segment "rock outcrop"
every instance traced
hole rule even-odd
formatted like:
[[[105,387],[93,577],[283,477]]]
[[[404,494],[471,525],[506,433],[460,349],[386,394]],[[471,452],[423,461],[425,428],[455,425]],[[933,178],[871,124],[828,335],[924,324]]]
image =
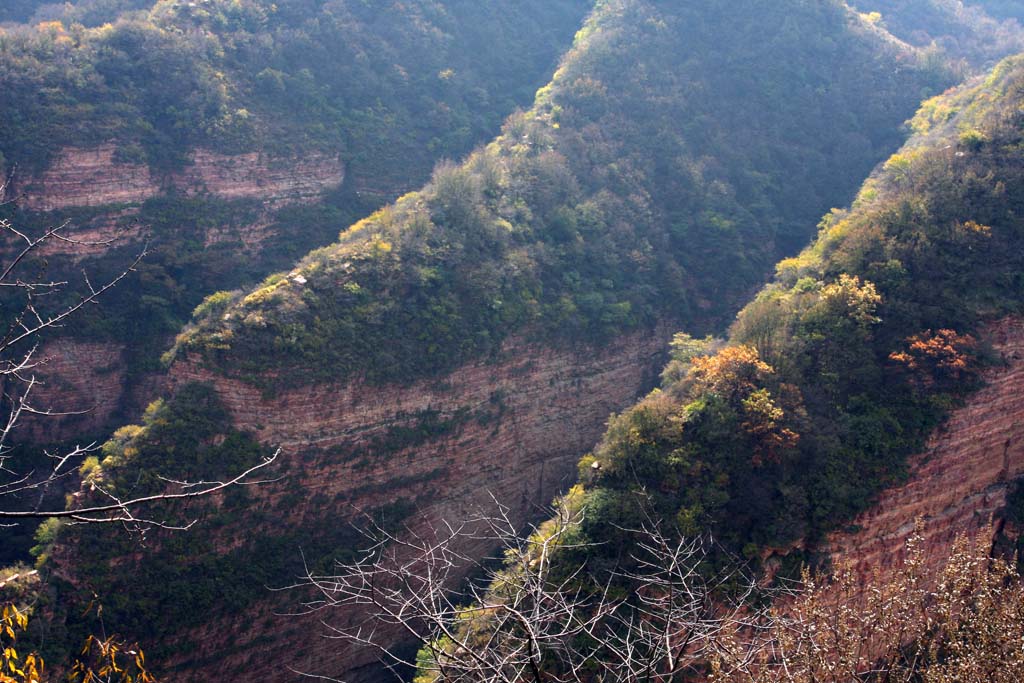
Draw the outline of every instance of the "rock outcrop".
[[[295,388],[266,397],[260,390],[237,380],[227,380],[191,363],[179,363],[172,372],[173,382],[212,381],[239,426],[257,433],[263,442],[283,445],[290,467],[299,472],[304,499],[290,511],[291,523],[308,524],[333,516],[344,518],[350,506],[366,509],[404,499],[416,503],[420,520],[465,519],[495,498],[510,507],[517,523],[530,519],[573,478],[573,464],[599,437],[607,413],[625,406],[656,367],[666,332],[633,336],[600,350],[554,350],[516,340],[497,362],[469,364],[440,381],[421,381],[405,387],[371,387],[360,384]],[[987,384],[956,411],[931,440],[926,451],[911,459],[907,482],[882,494],[876,504],[854,522],[853,530],[833,533],[821,549],[834,563],[851,562],[865,577],[879,569],[883,577],[900,566],[906,541],[921,518],[929,562],[941,568],[957,535],[992,544],[1003,529],[1006,498],[1024,472],[1024,319],[1010,318],[991,326],[985,335],[1003,361],[986,373]],[[301,671],[342,675],[347,680],[373,680],[375,656],[335,641],[316,640],[320,616],[279,618],[272,643],[259,640],[276,597],[231,618],[230,623],[214,622],[188,636],[203,645],[174,661],[181,680],[230,679],[260,671],[272,681],[289,679],[272,673],[282,662]],[[410,428],[429,410],[441,420],[461,420],[449,432],[391,450],[378,450],[396,428]],[[344,622],[355,615],[328,613],[328,621]],[[317,506],[314,500],[334,501],[330,507]],[[466,548],[483,557],[488,548]],[[267,489],[260,494],[277,497],[281,492]],[[203,662],[201,671],[190,666],[197,659]]]
[[[152,374],[127,382],[126,349],[124,345],[110,342],[90,342],[67,338],[59,338],[42,345],[33,357],[39,363],[31,372],[38,381],[32,388],[27,402],[34,410],[52,413],[47,416],[24,415],[18,422],[15,436],[18,441],[47,444],[71,438],[104,438],[104,433],[112,422],[126,419],[124,413],[139,414],[145,406],[162,388],[164,377]]]
[[[67,148],[61,151],[49,168],[38,174],[23,178],[16,176],[7,193],[25,210],[45,212],[77,208],[139,203],[174,190],[186,195],[211,194],[224,199],[255,199],[272,206],[318,196],[322,192],[339,186],[344,179],[345,170],[340,158],[319,154],[307,154],[297,159],[272,159],[258,152],[230,156],[199,149],[190,154],[190,163],[178,171],[161,176],[155,173],[145,164],[117,161],[117,146],[106,144],[91,149]]]
[[[381,387],[356,383],[295,388],[266,397],[259,389],[239,381],[225,379],[192,364],[180,363],[172,369],[172,382],[211,382],[240,428],[252,431],[265,443],[283,446],[289,478],[298,476],[302,497],[289,508],[287,525],[346,525],[357,508],[367,510],[406,501],[418,508],[414,518],[423,523],[465,519],[482,510],[493,510],[494,499],[507,506],[516,524],[543,518],[545,506],[575,480],[575,463],[599,439],[610,412],[622,409],[653,383],[669,337],[668,326],[652,331],[630,335],[601,348],[552,348],[520,338],[506,345],[500,359],[471,363],[443,378]],[[174,663],[177,681],[248,680],[255,676],[269,682],[294,680],[288,668],[319,674],[340,675],[346,680],[373,680],[361,667],[374,667],[378,655],[322,638],[321,616],[336,623],[354,615],[334,613],[311,618],[272,618],[283,596],[268,593],[264,602],[230,618],[230,624],[212,620],[201,632],[187,634],[199,649],[181,648]],[[274,485],[255,491],[270,507],[287,489]],[[493,549],[484,545],[462,549],[480,558]],[[429,414],[433,430],[419,429]],[[265,636],[269,628],[276,634],[268,641]],[[292,610],[300,595],[290,597]]]
[[[338,157],[309,153],[300,158],[277,159],[258,152],[229,156],[199,149],[190,154],[190,163],[177,172],[160,176],[144,164],[117,161],[117,146],[108,144],[89,149],[65,148],[47,170],[31,176],[12,175],[4,195],[26,211],[46,214],[56,226],[72,216],[61,234],[72,240],[49,240],[40,247],[45,256],[65,256],[73,262],[100,257],[113,248],[141,241],[150,230],[139,218],[142,203],[159,196],[209,196],[226,201],[249,200],[253,203],[250,220],[207,227],[199,236],[206,248],[225,242],[248,258],[258,258],[265,243],[271,238],[295,239],[273,231],[275,211],[292,203],[317,201],[323,193],[339,187],[345,179],[345,166]],[[37,442],[51,442],[96,433],[114,424],[109,420],[118,412],[134,420],[137,407],[156,397],[143,390],[152,384],[150,377],[141,383],[127,377],[120,344],[85,344],[61,339],[44,348],[48,362],[37,370],[43,385],[34,390],[36,408],[57,413],[77,413],[43,418],[24,414],[18,436]],[[9,236],[3,245],[4,253],[13,254],[24,245]]]
[[[914,533],[916,520],[921,519],[925,554],[937,570],[945,562],[958,535],[991,545],[1003,529],[1006,498],[1017,480],[1024,475],[1024,319],[1010,318],[991,326],[986,335],[1003,364],[987,372],[987,385],[970,397],[966,405],[955,411],[931,440],[926,451],[910,459],[908,481],[883,493],[873,507],[855,520],[851,531],[832,533],[824,549],[833,563],[848,562],[865,578],[876,569],[883,579],[903,564],[906,540]]]
[[[118,345],[60,339],[44,345],[36,352],[35,359],[42,362],[33,371],[39,383],[33,386],[27,398],[28,404],[36,410],[53,412],[55,416],[35,419],[25,418],[19,421],[16,435],[19,441],[27,440],[46,443],[61,440],[69,429],[84,435],[95,434],[109,421],[117,407],[124,384],[125,369],[122,357],[123,348]]]

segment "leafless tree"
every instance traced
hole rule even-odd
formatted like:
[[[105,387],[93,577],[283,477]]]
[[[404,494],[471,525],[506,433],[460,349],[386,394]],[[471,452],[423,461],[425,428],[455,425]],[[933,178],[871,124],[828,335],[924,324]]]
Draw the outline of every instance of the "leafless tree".
[[[805,571],[800,592],[775,605],[757,640],[756,657],[742,662],[726,649],[718,655],[723,665],[712,683],[960,683],[975,681],[1002,683],[1024,680],[1024,588],[1014,562],[990,557],[991,543],[973,544],[960,537],[945,557],[927,556],[920,528],[907,542],[905,560],[886,576],[877,571],[862,577],[850,565],[840,566],[831,577],[815,577]]]
[[[744,568],[743,563],[734,560],[713,571],[708,565],[715,543],[704,537],[687,539],[667,535],[658,525],[649,523],[629,534],[634,547],[626,570],[613,572],[622,584],[633,588],[634,596],[600,624],[602,629],[590,634],[603,645],[603,667],[610,674],[606,680],[668,683],[703,670],[712,659],[720,657],[725,636],[746,635],[730,640],[730,666],[744,666],[757,658],[756,636],[765,626],[765,610],[755,607],[754,597],[768,592]]]
[[[357,561],[339,564],[329,576],[309,573],[302,585],[317,588],[317,599],[306,604],[306,612],[320,613],[330,636],[377,650],[387,664],[419,667],[420,674],[443,683],[518,683],[615,681],[660,683],[675,680],[709,662],[721,636],[757,626],[760,612],[748,600],[758,588],[755,581],[736,566],[712,573],[705,564],[713,544],[709,538],[678,539],[651,523],[626,533],[635,541],[633,554],[622,567],[598,576],[583,562],[567,567],[564,556],[588,548],[576,539],[582,513],[563,503],[551,519],[528,534],[517,533],[505,509],[456,526],[442,525],[440,533],[391,532],[373,524],[366,533],[372,545]],[[484,541],[501,549],[500,564],[476,561],[460,549]],[[422,646],[418,664],[398,655],[393,648],[397,632]],[[340,607],[357,620],[340,627],[328,613]],[[461,580],[471,571],[474,578],[467,583]],[[730,654],[738,652],[733,641]]]
[[[565,562],[575,552],[595,549],[576,540],[583,512],[564,502],[553,518],[528,534],[517,534],[505,510],[433,533],[393,532],[371,524],[366,532],[373,545],[356,561],[339,564],[329,576],[310,573],[300,585],[317,589],[317,598],[306,605],[307,612],[320,614],[330,637],[375,649],[387,663],[418,669],[418,681],[451,683],[667,683],[698,678],[714,683],[961,683],[968,680],[1015,681],[1024,679],[1024,586],[1013,562],[989,558],[989,548],[958,540],[937,570],[929,562],[920,532],[909,539],[904,562],[890,575],[862,576],[848,566],[840,566],[834,574],[817,577],[805,569],[801,581],[790,588],[767,588],[743,570],[742,562],[721,563],[723,550],[707,538],[681,538],[651,521],[624,533],[631,550],[617,568],[598,574],[583,560]],[[501,548],[500,564],[476,562],[461,549],[484,539]],[[418,662],[395,654],[396,632],[421,645]],[[340,607],[350,621],[340,627],[329,614]],[[461,581],[470,569],[477,573],[467,585]]]
[[[220,481],[185,481],[165,480],[166,490],[159,494],[133,498],[121,498],[101,486],[94,486],[92,502],[63,509],[46,509],[46,494],[59,481],[73,476],[82,457],[99,450],[96,442],[75,446],[63,452],[47,453],[49,467],[32,469],[20,463],[15,442],[18,424],[29,416],[42,418],[68,414],[34,403],[41,380],[38,373],[48,359],[39,355],[44,334],[66,326],[82,310],[97,304],[102,296],[128,278],[147,254],[145,246],[127,267],[114,277],[97,284],[82,270],[82,289],[72,297],[69,281],[49,279],[44,272],[31,272],[34,257],[41,255],[49,244],[58,242],[80,248],[100,246],[110,242],[85,242],[67,235],[67,222],[36,235],[20,230],[5,219],[0,219],[0,232],[9,254],[6,264],[0,264],[0,371],[0,526],[21,520],[57,517],[77,522],[118,522],[141,526],[168,526],[159,520],[148,519],[143,512],[156,502],[208,496],[231,486],[257,483],[253,476],[275,461],[277,453],[243,472],[235,473]],[[26,499],[29,495],[36,501],[35,505],[14,505],[14,498]],[[0,199],[5,198],[7,186],[0,186]]]

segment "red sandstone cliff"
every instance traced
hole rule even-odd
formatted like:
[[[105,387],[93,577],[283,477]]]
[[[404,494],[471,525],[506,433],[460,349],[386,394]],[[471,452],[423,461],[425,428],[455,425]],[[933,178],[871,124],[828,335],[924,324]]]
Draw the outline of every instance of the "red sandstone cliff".
[[[13,175],[6,189],[5,198],[16,202],[21,209],[34,212],[54,212],[54,224],[63,221],[62,212],[74,209],[100,208],[100,213],[74,219],[66,226],[64,234],[75,239],[75,243],[51,241],[44,246],[47,253],[68,255],[78,259],[103,255],[111,246],[140,239],[144,226],[135,220],[140,205],[148,199],[172,193],[188,196],[209,195],[226,200],[251,200],[259,203],[260,210],[253,224],[242,226],[219,226],[207,232],[205,246],[225,241],[239,242],[246,251],[257,252],[271,235],[269,230],[271,212],[289,204],[314,200],[327,191],[339,187],[345,179],[345,167],[340,158],[319,154],[307,154],[300,158],[276,159],[256,152],[237,155],[224,155],[198,149],[190,155],[190,163],[180,170],[163,176],[153,173],[147,165],[116,161],[116,145],[108,144],[93,148],[65,148],[47,169],[34,175]]]
[[[218,225],[207,230],[203,238],[206,247],[227,241],[251,256],[257,255],[267,240],[278,236],[271,231],[273,211],[291,203],[316,201],[321,194],[342,185],[346,170],[340,158],[310,153],[300,158],[275,159],[256,153],[227,156],[200,149],[192,153],[189,165],[174,173],[159,177],[144,164],[117,162],[115,145],[109,144],[89,149],[65,148],[46,170],[34,175],[14,175],[4,194],[27,211],[52,212],[54,224],[61,222],[64,210],[95,207],[100,212],[70,222],[63,233],[76,242],[52,240],[43,245],[44,253],[67,255],[77,259],[99,257],[112,247],[141,239],[145,227],[136,220],[140,205],[147,200],[173,191],[187,196],[208,194],[227,200],[247,199],[259,203],[252,222],[242,225]],[[38,442],[56,441],[100,432],[117,412],[133,415],[155,395],[149,390],[158,379],[151,377],[129,383],[122,358],[125,352],[123,345],[74,342],[66,339],[47,344],[40,355],[49,360],[35,372],[43,384],[34,391],[35,408],[77,414],[43,418],[24,415],[18,437]],[[3,249],[10,254],[23,245],[8,238]]]
[[[489,503],[489,493],[510,506],[517,521],[529,519],[572,479],[575,459],[599,438],[607,414],[628,404],[658,362],[668,333],[633,335],[603,349],[554,350],[520,340],[510,343],[499,361],[471,363],[442,379],[401,386],[373,387],[358,383],[293,388],[268,397],[249,384],[220,377],[192,363],[180,363],[172,371],[172,382],[211,381],[241,428],[252,430],[265,442],[284,445],[288,471],[299,480],[303,495],[288,508],[286,525],[310,525],[332,519],[343,525],[354,507],[370,507],[400,500],[415,500],[424,519],[461,518]],[[1002,529],[1002,509],[1015,480],[1024,474],[1024,319],[1007,319],[989,327],[987,337],[1004,362],[987,373],[987,383],[933,436],[926,451],[911,459],[907,483],[883,493],[874,507],[855,521],[857,531],[832,534],[823,550],[835,561],[849,561],[865,575],[877,566],[883,573],[897,566],[916,519],[923,518],[927,552],[934,567],[942,566],[954,538],[962,533],[991,543]],[[317,636],[323,629],[315,619],[272,616],[288,604],[290,594],[268,594],[266,602],[187,634],[200,647],[182,651],[176,662],[176,680],[291,680],[289,668],[365,680],[375,656]],[[426,409],[447,417],[461,412],[486,419],[469,419],[452,431],[409,447],[371,453],[377,439],[396,426],[409,425]],[[263,505],[271,507],[287,493],[283,484],[258,489]],[[351,615],[333,613],[332,619],[344,620]]]
[[[121,344],[64,339],[57,339],[42,345],[33,357],[39,364],[31,371],[37,382],[32,388],[28,403],[37,411],[51,411],[51,416],[22,416],[16,427],[15,438],[19,441],[45,444],[71,438],[105,438],[112,423],[121,420],[135,419],[152,399],[160,395],[167,378],[159,374],[149,374],[130,383],[127,378],[126,347]],[[132,417],[122,415],[126,410]]]
[[[1024,475],[1024,320],[1011,318],[991,326],[986,335],[1005,364],[987,372],[987,386],[971,396],[967,404],[953,413],[947,423],[931,438],[927,450],[911,459],[907,483],[884,492],[874,506],[854,521],[856,531],[832,533],[824,549],[834,562],[851,562],[857,571],[866,576],[877,567],[883,579],[902,564],[907,539],[914,531],[915,519],[922,518],[925,553],[936,569],[946,561],[956,536],[965,535],[978,542],[994,543],[1004,525],[1003,511],[1014,480]]]
[[[193,364],[181,363],[172,368],[172,382],[211,381],[240,428],[252,430],[263,442],[283,445],[286,470],[301,483],[301,497],[287,511],[287,525],[346,524],[355,506],[368,509],[401,500],[416,501],[419,520],[462,519],[491,505],[491,495],[509,507],[517,524],[540,517],[552,498],[574,481],[576,460],[599,439],[609,414],[628,405],[651,380],[662,362],[669,331],[665,329],[628,336],[602,348],[553,349],[520,339],[508,344],[498,361],[471,363],[438,380],[423,380],[404,386],[369,386],[358,382],[296,388],[265,398],[258,389],[238,381],[223,379]],[[358,668],[375,663],[377,655],[320,638],[323,629],[316,619],[274,618],[274,609],[294,607],[300,596],[268,593],[265,601],[226,622],[217,620],[187,637],[200,644],[199,650],[183,650],[175,663],[177,681],[239,680],[292,681],[288,667],[315,673],[346,674],[346,681],[359,679]],[[448,432],[412,446],[386,452],[373,452],[378,439],[397,426],[415,424],[415,416],[426,410],[437,411],[442,417],[471,416]],[[285,483],[260,488],[257,493],[268,507],[287,492]],[[491,547],[464,548],[482,557]],[[202,669],[188,670],[194,662],[202,662]],[[344,619],[352,615],[332,614],[331,619]],[[231,533],[259,533],[235,528]]]
[[[268,204],[279,204],[315,197],[325,190],[339,186],[344,178],[344,166],[339,158],[320,154],[307,154],[297,159],[272,159],[258,152],[236,155],[224,155],[199,149],[191,154],[190,163],[180,170],[162,177],[152,173],[146,164],[116,162],[116,148],[112,143],[89,149],[67,148],[61,151],[48,169],[36,175],[25,177],[16,176],[8,192],[9,197],[16,198],[23,209],[34,211],[53,211],[62,209],[139,203],[173,189],[187,195],[207,193],[226,199],[256,199]]]

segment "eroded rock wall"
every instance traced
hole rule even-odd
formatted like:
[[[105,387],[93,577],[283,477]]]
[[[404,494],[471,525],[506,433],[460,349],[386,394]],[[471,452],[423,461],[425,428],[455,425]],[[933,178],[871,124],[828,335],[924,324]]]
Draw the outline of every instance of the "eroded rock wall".
[[[208,193],[224,199],[255,199],[272,204],[307,199],[340,185],[346,172],[340,158],[310,153],[294,159],[272,159],[258,152],[236,155],[224,155],[205,150],[197,150],[190,155],[190,162],[181,170],[163,175],[156,174],[146,164],[117,161],[117,146],[108,144],[92,148],[67,148],[58,153],[50,167],[38,174],[25,177],[14,175],[7,197],[16,199],[23,210],[45,212],[77,208],[139,203],[174,190],[189,195]]]
[[[264,246],[275,239],[294,240],[296,235],[282,235],[274,230],[276,210],[295,203],[312,203],[344,181],[346,168],[339,157],[310,153],[301,157],[277,159],[257,152],[230,156],[203,150],[191,152],[190,163],[177,172],[159,176],[144,164],[119,161],[114,143],[92,148],[65,148],[46,170],[34,175],[12,174],[1,195],[28,212],[41,214],[47,226],[66,224],[60,234],[68,239],[49,239],[39,249],[46,256],[60,256],[79,262],[104,256],[112,249],[131,245],[137,254],[144,239],[161,240],[139,216],[144,201],[169,195],[210,197],[226,201],[250,200],[253,207],[247,218],[228,224],[216,224],[202,228],[197,238],[207,248],[218,246],[238,252],[238,257],[258,261]],[[123,343],[87,344],[64,339],[50,341],[42,351],[48,361],[36,371],[42,384],[33,391],[37,409],[69,414],[45,417],[24,414],[18,438],[44,443],[98,434],[102,429],[116,426],[110,418],[121,414],[134,421],[140,407],[157,396],[151,390],[158,377],[128,377]],[[8,259],[25,247],[19,237],[6,234],[1,249]],[[181,230],[194,230],[194,225],[182,225]],[[153,349],[154,357],[164,349]]]
[[[298,477],[303,495],[289,506],[287,524],[312,528],[349,523],[356,509],[368,510],[406,500],[415,506],[416,525],[431,526],[443,519],[457,521],[493,508],[494,500],[508,506],[515,524],[540,519],[551,500],[575,481],[575,462],[600,438],[609,414],[627,407],[654,380],[663,360],[670,327],[629,335],[605,347],[553,348],[521,338],[507,345],[499,360],[468,364],[442,379],[379,387],[353,383],[285,389],[268,395],[245,383],[220,377],[191,363],[180,363],[172,369],[172,382],[211,381],[240,428],[253,431],[265,443],[282,445],[289,477]],[[301,596],[268,593],[265,601],[227,621],[215,620],[188,638],[199,645],[199,650],[183,649],[174,664],[178,681],[240,680],[293,681],[289,668],[356,681],[380,680],[376,654],[322,638],[321,616],[336,624],[356,618],[356,614],[335,612],[311,618],[273,617],[292,599],[292,609]],[[450,425],[443,433],[395,447],[396,428],[413,428],[428,414]],[[261,487],[258,494],[272,508],[287,486]],[[494,550],[481,542],[461,548],[479,558]],[[254,534],[260,530],[232,528],[226,534]]]
[[[96,436],[108,423],[120,404],[125,383],[125,365],[123,361],[123,346],[115,344],[87,342],[68,339],[60,339],[41,345],[31,360],[36,365],[24,377],[36,379],[27,396],[27,405],[37,411],[53,413],[49,416],[25,414],[18,422],[14,436],[18,442],[51,443],[69,438],[73,433],[83,437]]]
[[[50,414],[23,415],[16,426],[14,437],[18,443],[50,444],[66,440],[87,441],[91,439],[103,440],[109,433],[110,425],[128,420],[136,420],[148,403],[161,394],[165,387],[166,377],[160,372],[150,372],[127,381],[128,365],[124,355],[129,351],[124,344],[109,342],[91,342],[61,337],[42,344],[33,356],[34,367],[24,376],[36,379],[30,392],[28,404],[33,410]]]

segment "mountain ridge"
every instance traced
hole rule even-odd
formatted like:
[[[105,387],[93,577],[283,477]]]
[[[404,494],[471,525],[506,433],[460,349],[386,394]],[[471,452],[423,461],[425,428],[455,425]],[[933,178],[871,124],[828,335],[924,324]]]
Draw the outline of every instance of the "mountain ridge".
[[[248,444],[240,453],[258,453],[254,435],[296,422],[296,409],[325,413],[327,419],[296,430],[303,445],[327,438],[331,449],[298,448],[280,463],[286,473],[307,470],[309,480],[336,468],[330,479],[378,502],[374,512],[392,524],[407,518],[424,494],[435,513],[463,508],[486,486],[500,486],[502,467],[522,472],[570,472],[580,446],[602,429],[606,413],[653,383],[669,325],[722,325],[787,241],[800,241],[810,224],[899,140],[899,127],[925,91],[949,76],[838,3],[794,3],[790,14],[763,0],[744,3],[745,23],[734,22],[736,3],[714,2],[681,8],[676,2],[602,2],[534,110],[510,118],[500,139],[460,164],[442,164],[426,191],[407,196],[344,233],[340,244],[317,252],[252,291],[211,296],[197,311],[196,324],[181,340],[170,373],[181,373],[178,390],[149,412],[143,425],[123,429],[88,475],[130,489],[137,476],[170,467],[196,468],[222,456],[221,443]],[[203,541],[167,538],[142,557],[94,530],[64,530],[49,555],[67,582],[58,586],[62,605],[91,590],[119,598],[105,608],[106,622],[142,639],[154,658],[174,663],[177,678],[200,680],[217,655],[194,648],[154,652],[154,628],[174,629],[166,605],[190,604],[205,621],[200,630],[177,629],[181,640],[208,634],[240,605],[266,615],[269,603],[257,586],[289,570],[301,545],[320,563],[351,550],[352,540],[336,523],[346,517],[346,496],[306,497],[294,478],[208,511],[216,535]],[[223,666],[257,665],[269,629],[278,629],[273,651],[342,674],[340,654],[312,648],[299,624],[273,625],[252,618],[253,634]],[[531,437],[518,449],[516,438],[559,430],[544,408],[552,401],[583,411],[570,448]],[[513,508],[516,521],[525,523],[563,479],[544,474],[544,484],[525,487]],[[447,395],[465,373],[506,372],[508,378],[462,402]],[[109,568],[127,563],[144,580],[128,587]],[[190,429],[194,403],[221,417]],[[75,547],[105,548],[103,557],[82,558]],[[247,524],[271,549],[263,549],[236,525]],[[286,509],[301,522],[290,526],[272,520]],[[736,46],[734,60],[710,49],[721,44]],[[360,410],[385,416],[360,427]],[[724,269],[735,278],[717,285],[710,276]],[[595,359],[611,369],[610,379],[592,366]],[[446,469],[452,459],[468,458],[458,469]],[[67,615],[70,631],[87,627]],[[843,178],[828,179],[828,168],[841,170]],[[197,464],[182,456],[196,448]],[[367,397],[349,404],[353,391]]]

